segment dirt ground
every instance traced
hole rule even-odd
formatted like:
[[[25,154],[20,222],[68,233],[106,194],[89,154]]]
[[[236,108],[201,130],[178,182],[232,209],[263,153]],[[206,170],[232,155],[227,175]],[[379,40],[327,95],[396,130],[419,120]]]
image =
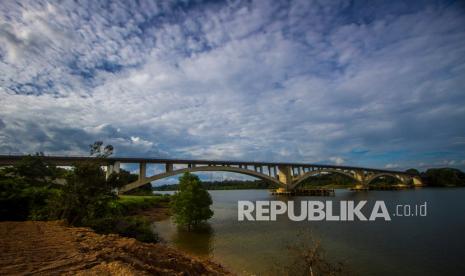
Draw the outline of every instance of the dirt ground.
[[[87,228],[66,227],[62,222],[39,222],[27,221],[25,222],[0,222],[0,275],[36,274],[49,275],[174,275],[225,275],[229,274],[223,267],[210,261],[202,260],[184,254],[163,244],[150,244],[139,242],[134,239],[121,237],[117,235],[100,235]]]

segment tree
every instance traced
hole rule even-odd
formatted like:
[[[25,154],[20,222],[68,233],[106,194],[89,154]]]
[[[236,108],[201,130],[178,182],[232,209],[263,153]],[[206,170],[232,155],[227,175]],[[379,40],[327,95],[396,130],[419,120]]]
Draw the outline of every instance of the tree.
[[[173,195],[171,203],[171,208],[174,215],[174,219],[177,224],[187,226],[188,230],[191,230],[192,226],[196,227],[203,221],[207,220],[213,216],[213,212],[210,208],[212,201],[210,194],[202,187],[200,179],[195,175],[186,172],[183,176],[179,178],[179,191]]]
[[[107,179],[103,170],[100,165],[99,160],[75,164],[72,172],[68,175],[66,183],[62,188],[61,193],[56,196],[50,203],[55,207],[50,209],[55,217],[67,220],[67,222],[73,225],[84,225],[97,218],[101,218],[107,216],[111,211],[111,203],[118,197],[114,193],[115,188],[118,188],[125,184],[118,174],[114,173]],[[109,145],[104,147],[102,142],[98,141],[90,146],[90,155],[96,155],[97,159],[109,157],[113,150],[113,146]]]
[[[436,168],[434,169],[429,169],[422,175],[422,179],[424,179],[427,184],[431,186],[465,186],[465,173],[457,169],[453,168]]]
[[[410,175],[415,175],[419,176],[420,174],[420,173],[417,169],[413,168],[409,168],[411,169],[408,169],[407,168],[406,173],[412,174]]]
[[[0,172],[0,220],[14,220],[39,219],[45,216],[48,197],[56,192],[56,185],[53,184],[53,181],[60,172],[56,167],[45,162],[43,153],[38,153],[34,155],[29,155],[20,160],[15,166],[8,168],[3,168]]]
[[[113,146],[109,144],[104,147],[102,141],[97,141],[90,145],[89,144],[90,150],[90,154],[91,156],[95,156],[101,158],[105,158],[109,156],[113,153],[114,148]]]
[[[57,169],[53,166],[45,162],[43,158],[44,154],[42,153],[37,153],[34,155],[29,155],[22,158],[18,164],[13,167],[13,172],[16,176],[24,179],[28,183],[32,185],[40,186],[50,184],[55,178],[56,173]]]

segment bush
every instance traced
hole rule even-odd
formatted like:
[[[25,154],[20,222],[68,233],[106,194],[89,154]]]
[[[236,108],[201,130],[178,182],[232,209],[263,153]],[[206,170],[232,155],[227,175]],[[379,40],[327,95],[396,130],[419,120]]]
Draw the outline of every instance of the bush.
[[[151,223],[146,219],[142,217],[128,216],[126,217],[110,217],[98,219],[89,222],[89,226],[97,232],[102,234],[115,233],[125,237],[135,238],[136,239],[143,242],[148,242],[155,243],[159,241],[158,234],[154,233],[151,227]]]
[[[28,219],[35,220],[46,220],[55,219],[49,215],[58,207],[50,203],[53,199],[60,195],[61,190],[52,188],[42,187],[31,187],[24,190],[24,192],[29,202],[29,212]]]
[[[27,186],[24,182],[20,180],[10,179],[0,179],[0,220],[3,221],[9,220],[12,221],[17,221],[26,220],[29,215],[29,203],[30,199],[28,197],[22,190]]]
[[[63,186],[62,191],[58,196],[53,198],[51,204],[56,207],[50,216],[60,219],[65,219],[70,225],[86,225],[87,221],[90,221],[94,219],[112,215],[112,207],[111,202],[117,198],[113,191],[117,186],[117,179],[113,175],[107,180],[104,172],[98,163],[91,162],[76,164],[71,175],[67,178],[66,185]]]
[[[170,200],[170,195],[161,195],[141,196],[123,195],[119,197],[118,203],[122,209],[125,214],[130,214],[136,212],[140,210],[163,206],[167,204]]]
[[[32,185],[22,178],[12,177],[8,178],[0,178],[0,220],[7,220],[20,221],[29,219],[36,220],[45,220],[49,218],[50,208],[48,207],[50,198],[60,191],[56,189],[48,186],[34,184]]]

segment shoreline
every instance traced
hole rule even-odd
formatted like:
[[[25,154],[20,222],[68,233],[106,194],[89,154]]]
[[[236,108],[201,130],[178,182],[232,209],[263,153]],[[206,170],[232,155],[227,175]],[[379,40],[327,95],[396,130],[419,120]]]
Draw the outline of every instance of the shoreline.
[[[92,229],[81,227],[69,227],[61,221],[27,221],[15,222],[0,222],[0,246],[2,250],[0,254],[0,274],[32,274],[37,273],[42,274],[93,275],[97,274],[104,275],[148,275],[152,274],[171,275],[185,274],[190,275],[232,275],[223,266],[212,261],[198,258],[161,243],[144,243],[131,238],[126,238],[115,234],[103,235],[95,233]]]
[[[164,207],[153,207],[137,211],[134,214],[134,216],[141,216],[148,219],[151,223],[165,220],[171,217],[171,212],[169,207],[162,206]]]

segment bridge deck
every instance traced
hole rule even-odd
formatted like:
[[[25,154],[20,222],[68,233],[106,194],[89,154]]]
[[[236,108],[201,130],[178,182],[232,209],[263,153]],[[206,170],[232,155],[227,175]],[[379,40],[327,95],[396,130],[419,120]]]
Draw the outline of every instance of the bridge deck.
[[[69,166],[81,162],[85,162],[93,160],[98,160],[102,165],[113,164],[114,162],[129,163],[165,164],[183,164],[206,165],[229,165],[236,166],[240,165],[255,166],[283,166],[302,167],[325,168],[329,168],[347,170],[361,170],[384,173],[393,173],[408,174],[405,172],[381,169],[351,166],[329,165],[321,164],[303,163],[281,162],[242,161],[236,160],[211,160],[179,159],[157,158],[124,157],[110,157],[103,159],[98,159],[94,157],[84,156],[42,156],[45,160],[53,164],[65,166]],[[0,165],[12,165],[16,163],[26,156],[24,155],[0,155]]]

